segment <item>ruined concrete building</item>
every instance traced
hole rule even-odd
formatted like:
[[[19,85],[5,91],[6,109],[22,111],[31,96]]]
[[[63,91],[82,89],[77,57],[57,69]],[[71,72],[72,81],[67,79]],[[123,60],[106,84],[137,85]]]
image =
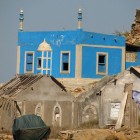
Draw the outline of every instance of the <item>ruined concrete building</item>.
[[[64,86],[54,78],[46,75],[18,75],[12,79],[3,86],[0,89],[0,129],[2,130],[6,130],[11,131],[14,118],[27,114],[35,114],[41,117],[47,125],[54,127],[69,128],[71,128],[77,126],[77,121],[78,123],[77,116],[77,110],[78,112],[76,101],[75,103],[75,98],[72,96],[66,91]]]
[[[127,36],[126,41],[128,44],[132,44],[138,46],[140,46],[140,10],[136,10],[136,13],[134,22],[131,27],[131,31],[129,35]]]

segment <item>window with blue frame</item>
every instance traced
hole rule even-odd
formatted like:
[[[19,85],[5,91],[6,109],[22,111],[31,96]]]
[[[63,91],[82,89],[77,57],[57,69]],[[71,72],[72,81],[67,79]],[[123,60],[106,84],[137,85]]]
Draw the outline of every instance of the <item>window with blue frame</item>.
[[[33,52],[26,52],[26,72],[33,72]]]
[[[97,53],[97,74],[107,74],[108,58],[108,55],[105,53]]]
[[[69,62],[70,58],[70,53],[68,52],[61,52],[61,72],[68,73],[69,73],[70,69],[70,60]]]

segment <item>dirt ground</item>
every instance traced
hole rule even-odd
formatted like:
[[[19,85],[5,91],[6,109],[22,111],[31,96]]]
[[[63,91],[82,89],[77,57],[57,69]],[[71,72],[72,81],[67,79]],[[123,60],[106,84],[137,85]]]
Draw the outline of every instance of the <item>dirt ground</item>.
[[[5,133],[0,132],[0,140],[13,140],[13,136],[11,134]]]
[[[136,128],[138,129],[121,128],[120,130],[115,131],[111,129],[89,129],[77,130],[73,130],[61,131],[61,134],[60,132],[57,138],[51,138],[48,140],[140,140],[140,129]],[[4,133],[0,133],[0,140],[13,140],[12,135]]]
[[[67,133],[63,134],[60,134],[59,138],[62,140],[62,139],[64,140],[68,139],[66,140],[140,140],[140,129],[134,129],[132,130],[128,128],[121,128],[121,129],[116,131],[109,129],[89,129],[70,131],[72,130],[66,131],[69,132]],[[69,135],[68,137],[68,133],[69,133]]]

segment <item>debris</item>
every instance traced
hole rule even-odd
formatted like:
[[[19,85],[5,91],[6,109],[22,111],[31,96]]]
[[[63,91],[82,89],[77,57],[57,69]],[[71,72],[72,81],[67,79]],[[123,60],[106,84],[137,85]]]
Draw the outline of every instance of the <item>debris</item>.
[[[5,133],[3,134],[4,133],[0,134],[0,140],[14,140],[12,134],[7,134]]]
[[[74,130],[76,131],[72,130],[67,130],[65,131],[60,131],[59,135],[58,133],[60,139],[67,140],[72,140],[75,133],[79,132],[81,130]]]
[[[134,17],[136,17],[134,22],[131,27],[131,32],[127,34],[126,38],[126,42],[129,44],[138,45],[139,47],[140,43],[140,10],[136,10],[136,16]]]

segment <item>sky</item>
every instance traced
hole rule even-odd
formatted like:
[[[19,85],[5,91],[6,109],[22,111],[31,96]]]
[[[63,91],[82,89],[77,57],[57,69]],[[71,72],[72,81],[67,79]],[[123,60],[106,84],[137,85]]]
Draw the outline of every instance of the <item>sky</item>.
[[[83,13],[83,30],[108,34],[113,34],[117,31],[123,32],[131,30],[131,25],[135,18],[136,9],[140,9],[140,0],[0,0],[0,83],[4,83],[8,81],[15,76],[16,72],[16,53],[18,36],[19,24],[19,14],[21,7],[24,11],[24,31],[54,31],[66,29],[67,30],[77,30],[77,17],[78,9],[81,8]]]

